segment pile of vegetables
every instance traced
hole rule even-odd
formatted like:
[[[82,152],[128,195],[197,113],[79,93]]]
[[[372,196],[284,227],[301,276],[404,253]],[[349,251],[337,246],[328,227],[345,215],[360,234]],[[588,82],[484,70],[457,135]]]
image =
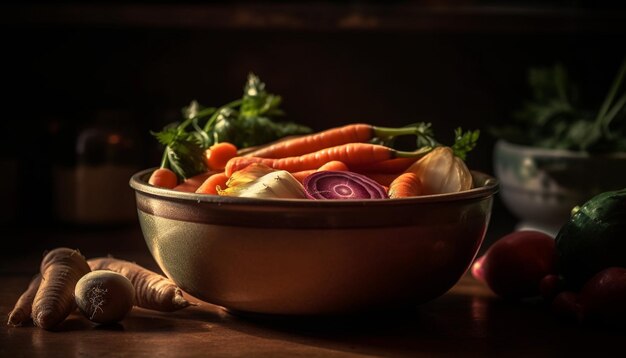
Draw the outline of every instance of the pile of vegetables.
[[[270,198],[311,199],[386,199],[464,191],[472,188],[471,174],[464,161],[467,153],[474,148],[479,136],[479,131],[456,130],[454,143],[448,147],[436,140],[430,123],[417,123],[399,128],[380,127],[362,123],[354,123],[313,133],[306,127],[290,122],[274,122],[272,118],[283,113],[279,109],[280,97],[266,93],[264,84],[254,75],[249,75],[243,98],[218,108],[203,108],[195,103],[183,110],[185,117],[182,123],[173,123],[154,135],[165,147],[161,166],[153,172],[148,182],[152,185],[173,190],[213,195]],[[415,136],[415,150],[402,152],[393,147],[395,137]]]
[[[13,326],[22,326],[32,321],[34,325],[47,330],[54,329],[61,324],[77,307],[88,320],[99,324],[108,324],[121,321],[131,310],[133,306],[164,312],[176,311],[194,304],[185,299],[181,290],[168,278],[130,262],[109,257],[86,260],[84,256],[77,250],[61,247],[46,253],[40,265],[40,273],[33,278],[25,292],[20,296],[9,316],[7,324]]]
[[[531,68],[528,73],[528,84],[532,92],[532,98],[524,103],[523,107],[514,114],[514,121],[508,125],[491,130],[495,136],[517,144],[553,149],[563,149],[593,153],[626,152],[626,90],[622,84],[626,75],[626,60],[624,60],[613,81],[601,105],[595,109],[591,109],[581,101],[579,86],[573,83],[563,65],[557,64],[552,67]]]
[[[574,208],[571,218],[563,226],[555,238],[539,231],[518,231],[503,237],[490,246],[484,255],[476,259],[472,267],[473,276],[487,284],[497,295],[514,300],[542,297],[557,315],[581,322],[598,322],[623,325],[626,319],[626,189],[606,192],[594,197],[579,207]]]

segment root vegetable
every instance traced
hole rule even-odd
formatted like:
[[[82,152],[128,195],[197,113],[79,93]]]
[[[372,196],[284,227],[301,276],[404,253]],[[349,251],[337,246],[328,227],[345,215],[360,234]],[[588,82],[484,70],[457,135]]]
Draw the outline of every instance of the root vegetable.
[[[316,169],[330,161],[340,161],[350,168],[360,166],[364,166],[381,161],[398,157],[402,158],[406,157],[415,158],[421,157],[428,153],[433,148],[427,147],[423,147],[414,152],[408,152],[400,151],[381,145],[365,143],[350,143],[326,148],[317,151],[299,156],[285,157],[275,159],[258,157],[237,157],[230,159],[225,168],[226,175],[230,177],[232,173],[242,169],[253,163],[262,163],[274,169],[285,170],[292,172],[296,172],[305,170]]]
[[[171,189],[175,188],[178,184],[178,179],[175,173],[171,170],[167,168],[157,168],[151,175],[148,182],[153,186]]]
[[[194,193],[207,178],[217,172],[212,171],[199,174],[190,178],[185,179],[182,183],[173,188],[173,190],[178,191],[185,192]]]
[[[224,190],[218,190],[218,194],[224,196],[229,196],[253,198],[268,198],[291,199],[306,199],[306,192],[302,184],[292,175],[288,172],[283,170],[277,170],[269,173],[251,182],[237,186],[228,188]]]
[[[90,271],[89,266],[79,251],[67,248],[58,248],[47,253],[42,261],[40,270],[42,276],[42,280],[33,302],[32,311],[31,316],[35,325],[45,329],[50,329],[63,321],[75,308],[74,289],[79,279]]]
[[[30,316],[32,311],[32,305],[36,294],[41,282],[41,274],[37,274],[31,281],[28,287],[24,293],[20,296],[13,309],[10,313],[7,324],[14,326],[19,326],[25,323],[30,320]]]
[[[110,270],[121,274],[131,281],[135,291],[135,300],[134,304],[140,307],[153,310],[168,312],[175,311],[193,305],[183,297],[182,291],[169,279],[161,275],[140,266],[134,263],[113,258],[97,258],[88,260],[88,263],[92,270]]]
[[[203,152],[206,166],[211,170],[215,170],[219,171],[223,170],[226,164],[229,160],[237,155],[237,147],[229,142],[222,142],[215,144]]]
[[[105,324],[119,322],[130,312],[133,306],[135,293],[133,285],[126,277],[119,273],[106,270],[97,270],[87,274],[80,279],[77,284],[74,291],[76,303],[83,315],[93,322]]]
[[[405,172],[396,177],[389,185],[389,198],[397,198],[418,196],[420,194],[421,186],[421,181],[418,176],[418,175],[412,172]]]
[[[318,171],[305,178],[303,184],[306,190],[307,196],[312,199],[336,199],[340,200],[367,199],[382,199],[387,198],[386,190],[379,184],[373,180],[363,175],[347,171]]]
[[[456,156],[452,148],[442,146],[434,149],[409,167],[405,172],[411,172],[415,174],[419,183],[419,195],[425,195],[449,193],[464,191],[471,189],[473,184],[471,173],[464,161],[460,158]]]
[[[197,189],[195,193],[203,194],[207,194],[218,195],[218,188],[222,188],[226,187],[226,184],[229,178],[223,172],[219,172],[212,175],[207,178]]]
[[[359,123],[354,123],[339,127],[331,128],[324,131],[280,141],[280,142],[261,148],[247,154],[247,156],[251,156],[267,158],[278,158],[294,156],[298,156],[317,151],[327,148],[351,143],[368,142],[374,137],[383,138],[390,138],[403,135],[423,135],[426,128],[418,126],[399,128],[394,128],[378,127],[367,124]]]

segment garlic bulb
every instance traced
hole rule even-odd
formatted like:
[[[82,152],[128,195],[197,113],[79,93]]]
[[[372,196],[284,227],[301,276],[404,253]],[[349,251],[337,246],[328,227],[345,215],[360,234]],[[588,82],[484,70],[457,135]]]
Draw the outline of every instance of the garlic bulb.
[[[452,149],[446,146],[437,147],[413,164],[406,170],[416,174],[421,182],[421,191],[419,195],[439,194],[457,192],[471,189],[473,184],[471,174],[464,161],[460,158],[455,156]]]

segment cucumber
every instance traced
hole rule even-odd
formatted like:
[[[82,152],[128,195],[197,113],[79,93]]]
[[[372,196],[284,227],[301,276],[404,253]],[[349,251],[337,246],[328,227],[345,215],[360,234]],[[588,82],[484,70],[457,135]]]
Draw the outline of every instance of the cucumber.
[[[626,267],[626,188],[621,190],[604,192],[594,197],[581,206],[574,209],[572,215],[560,230],[555,239],[558,257],[557,268],[565,283],[570,289],[577,290],[581,288],[587,280],[600,271],[609,267]]]

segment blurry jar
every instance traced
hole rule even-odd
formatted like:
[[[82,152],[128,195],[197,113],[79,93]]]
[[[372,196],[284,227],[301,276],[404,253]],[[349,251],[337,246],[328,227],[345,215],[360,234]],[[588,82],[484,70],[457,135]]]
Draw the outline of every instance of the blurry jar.
[[[141,169],[141,148],[132,116],[128,112],[107,110],[98,112],[90,123],[76,134],[73,165],[57,166],[54,171],[55,187],[55,205],[58,218],[63,221],[84,224],[120,224],[136,221],[137,217],[134,194],[128,184],[131,176]]]

